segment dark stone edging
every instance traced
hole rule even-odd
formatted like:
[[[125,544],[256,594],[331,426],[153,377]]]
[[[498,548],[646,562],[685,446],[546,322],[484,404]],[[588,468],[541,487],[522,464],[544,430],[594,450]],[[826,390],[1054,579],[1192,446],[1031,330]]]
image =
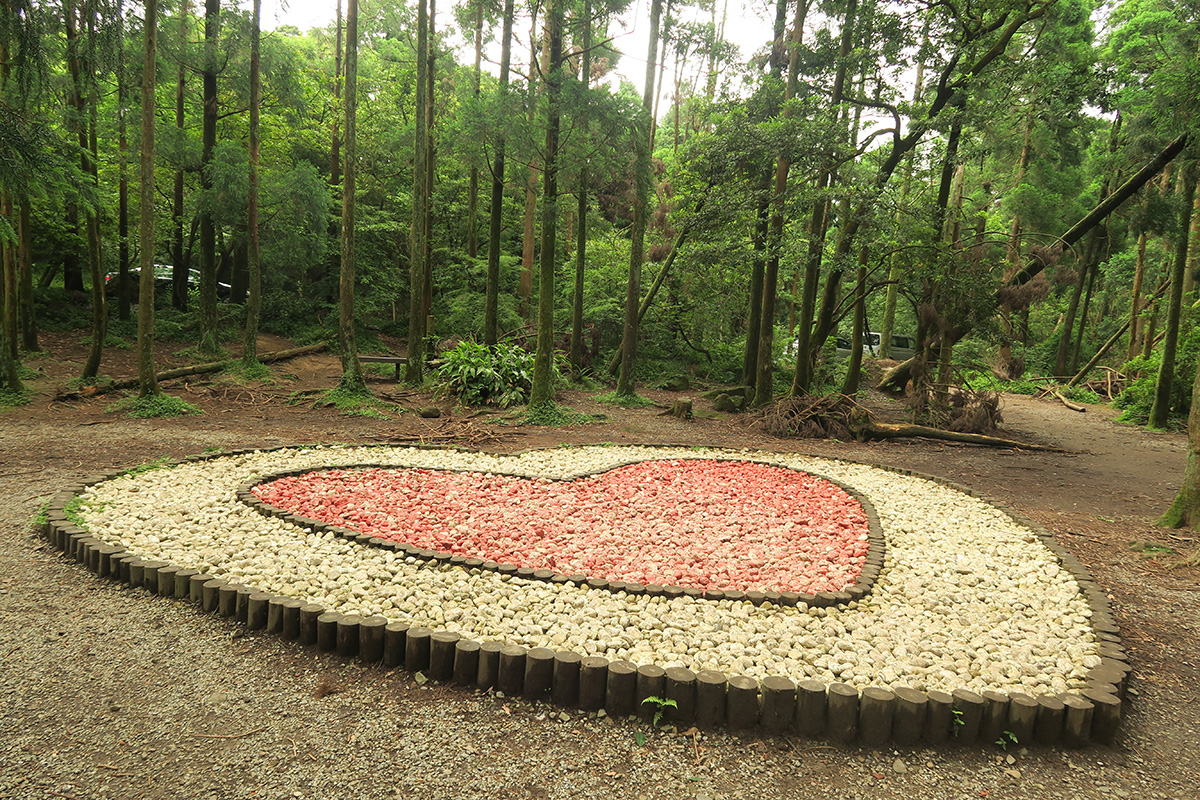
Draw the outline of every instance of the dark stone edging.
[[[296,598],[276,596],[189,569],[142,558],[92,537],[67,519],[65,508],[86,487],[127,474],[125,470],[90,478],[61,490],[49,503],[42,532],[55,546],[96,574],[162,596],[188,600],[208,612],[235,619],[251,630],[262,630],[345,657],[426,674],[433,679],[591,711],[601,709],[614,716],[654,714],[645,698],[662,697],[675,701],[677,707],[664,709],[664,719],[672,724],[796,734],[848,744],[856,741],[866,746],[993,742],[1007,733],[1023,744],[1084,746],[1090,743],[1110,744],[1115,740],[1131,670],[1107,597],[1082,564],[1057,543],[1046,529],[975,491],[943,479],[903,469],[865,465],[924,479],[986,501],[1035,533],[1078,582],[1089,603],[1103,663],[1088,673],[1088,688],[1079,693],[1034,697],[1021,693],[959,689],[952,693],[854,686],[772,676],[759,681],[746,676],[645,665],[492,641],[477,643],[455,634],[388,620],[381,616],[342,615]],[[209,460],[241,454],[303,448],[282,446],[195,455],[175,463]],[[418,449],[461,449],[422,446]]]
[[[264,516],[277,518],[316,533],[329,533],[362,545],[376,547],[426,561],[494,572],[531,580],[589,586],[593,589],[637,595],[672,597],[687,596],[709,600],[748,601],[755,605],[769,604],[794,607],[802,603],[810,607],[835,607],[861,599],[869,593],[883,567],[886,543],[876,511],[868,499],[856,489],[820,474],[808,471],[794,470],[834,485],[856,500],[866,516],[868,529],[868,551],[857,581],[842,591],[813,593],[789,591],[718,590],[670,585],[646,584],[590,577],[581,573],[565,574],[542,568],[525,567],[421,548],[405,543],[371,536],[358,531],[302,516],[266,503],[253,494],[254,487],[277,480],[331,470],[398,469],[413,468],[403,464],[352,464],[317,468],[298,468],[272,473],[244,483],[237,490],[238,500]],[[595,476],[640,462],[624,461],[597,471],[572,474],[556,480],[567,482]],[[708,459],[732,461],[789,469],[780,465],[746,459]],[[491,471],[486,474],[525,478],[530,476]],[[482,472],[478,470],[436,468],[445,472]]]

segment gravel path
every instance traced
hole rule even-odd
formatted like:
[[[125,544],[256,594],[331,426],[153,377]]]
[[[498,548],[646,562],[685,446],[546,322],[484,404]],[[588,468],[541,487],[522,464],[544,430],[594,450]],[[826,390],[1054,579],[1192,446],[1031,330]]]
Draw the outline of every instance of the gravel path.
[[[408,673],[364,667],[255,634],[176,602],[101,581],[48,549],[27,527],[42,498],[82,476],[169,455],[279,442],[270,432],[212,426],[208,430],[120,421],[97,427],[0,424],[0,698],[0,798],[465,798],[786,798],[1146,798],[1172,800],[1194,797],[1197,783],[1194,692],[1141,683],[1118,747],[1081,750],[868,750],[836,748],[791,737],[687,737],[651,732],[644,748],[635,742],[635,727],[533,704],[416,683]]]

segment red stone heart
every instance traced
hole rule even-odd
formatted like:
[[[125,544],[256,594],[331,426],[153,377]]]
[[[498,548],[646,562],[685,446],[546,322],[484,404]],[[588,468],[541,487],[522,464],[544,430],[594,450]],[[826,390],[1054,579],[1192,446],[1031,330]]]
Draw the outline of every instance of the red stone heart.
[[[579,573],[612,581],[748,591],[838,592],[857,581],[869,547],[867,515],[859,501],[830,481],[795,470],[757,463],[714,460],[644,461],[573,480],[555,481],[504,475],[420,469],[334,469],[274,480],[254,487],[260,501],[291,513],[425,549],[568,574]]]

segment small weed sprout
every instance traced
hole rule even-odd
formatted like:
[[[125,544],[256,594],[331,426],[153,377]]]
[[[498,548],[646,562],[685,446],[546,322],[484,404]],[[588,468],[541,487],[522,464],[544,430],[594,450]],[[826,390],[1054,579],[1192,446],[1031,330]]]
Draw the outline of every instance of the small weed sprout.
[[[677,708],[677,702],[672,699],[655,696],[649,696],[642,701],[642,705],[650,704],[654,706],[655,710],[652,720],[652,727],[656,729],[663,718],[665,710],[669,708]]]
[[[997,745],[1003,750],[1007,751],[1007,749],[1010,744],[1014,745],[1018,744],[1018,738],[1011,730],[1004,730],[996,741]]]

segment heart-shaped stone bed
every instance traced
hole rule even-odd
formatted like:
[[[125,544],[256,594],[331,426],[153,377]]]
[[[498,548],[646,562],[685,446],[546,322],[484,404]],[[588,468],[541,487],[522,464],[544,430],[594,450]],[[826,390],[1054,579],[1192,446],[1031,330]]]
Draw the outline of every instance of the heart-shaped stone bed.
[[[617,585],[660,585],[712,591],[791,593],[836,593],[857,585],[873,538],[862,501],[831,481],[792,469],[745,461],[685,459],[639,462],[563,482],[487,473],[397,468],[332,469],[270,479],[254,486],[253,494],[270,512],[351,530],[378,539],[451,556],[607,581]]]

